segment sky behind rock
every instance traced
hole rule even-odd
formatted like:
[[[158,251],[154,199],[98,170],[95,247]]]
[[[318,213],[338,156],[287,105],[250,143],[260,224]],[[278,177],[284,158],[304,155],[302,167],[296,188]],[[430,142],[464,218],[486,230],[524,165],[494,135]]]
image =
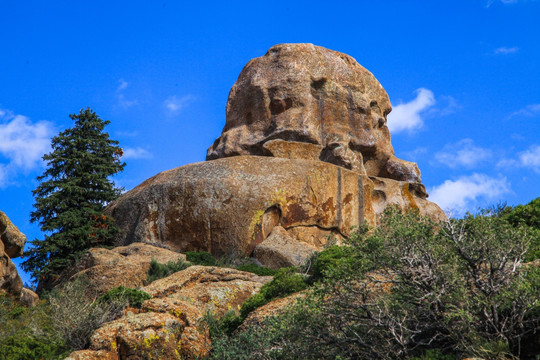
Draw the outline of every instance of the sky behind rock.
[[[228,92],[245,64],[279,42],[308,42],[349,54],[376,76],[388,93],[394,109],[387,119],[397,157],[418,163],[431,200],[456,214],[504,201],[511,205],[529,202],[540,195],[540,24],[540,0],[461,0],[449,2],[395,1],[344,2],[312,1],[278,2],[208,2],[198,5],[194,2],[102,1],[1,1],[0,13],[0,207],[29,239],[43,237],[37,226],[28,223],[33,201],[31,192],[37,185],[35,178],[44,171],[41,155],[49,150],[50,138],[73,124],[67,115],[89,105],[104,119],[112,120],[108,131],[125,149],[126,170],[114,179],[128,190],[161,171],[205,159],[206,150],[219,135],[225,122],[225,108]]]

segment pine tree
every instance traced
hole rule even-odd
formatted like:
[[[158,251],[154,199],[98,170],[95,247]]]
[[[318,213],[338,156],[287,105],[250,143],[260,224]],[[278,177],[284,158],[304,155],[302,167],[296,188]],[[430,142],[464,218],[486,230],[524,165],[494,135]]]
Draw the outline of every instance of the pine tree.
[[[58,277],[64,269],[74,264],[87,249],[97,246],[110,244],[118,231],[111,218],[102,212],[106,204],[118,197],[122,191],[109,178],[124,169],[125,163],[121,162],[122,150],[118,145],[118,141],[111,140],[103,128],[111,122],[102,119],[88,107],[79,113],[68,115],[76,122],[73,127],[62,132],[51,140],[52,151],[42,157],[47,165],[45,172],[37,178],[40,183],[33,193],[35,201],[34,210],[31,214],[31,222],[38,223],[45,234],[44,239],[31,241],[32,246],[25,256],[25,260],[22,264],[23,269],[31,273],[33,279],[46,284]]]

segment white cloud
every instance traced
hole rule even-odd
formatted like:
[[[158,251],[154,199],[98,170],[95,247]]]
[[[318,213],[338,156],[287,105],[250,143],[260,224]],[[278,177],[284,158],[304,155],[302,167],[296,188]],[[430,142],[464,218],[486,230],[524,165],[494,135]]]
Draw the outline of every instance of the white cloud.
[[[515,53],[520,49],[517,47],[500,47],[494,50],[494,54],[501,55],[506,55]]]
[[[540,115],[540,104],[531,104],[511,114],[509,117],[521,116],[532,117],[539,115]]]
[[[491,151],[474,145],[474,141],[470,139],[464,139],[456,143],[447,145],[440,151],[435,154],[435,159],[439,162],[451,168],[466,167],[471,168],[491,158]]]
[[[474,210],[473,208],[479,199],[486,199],[493,200],[501,195],[510,192],[510,185],[505,177],[493,178],[483,174],[472,174],[474,175],[461,177],[456,180],[447,180],[440,185],[432,188],[430,192],[430,200],[436,203],[444,210],[462,213],[468,210]]]
[[[140,147],[135,147],[137,148],[124,148],[123,151],[124,149],[123,159],[147,159],[152,158],[152,154],[146,150]]]
[[[122,78],[123,79],[119,79],[119,85],[117,89],[117,91],[121,91],[127,88],[129,84],[129,83]]]
[[[417,97],[408,103],[402,103],[396,106],[388,116],[388,124],[389,130],[393,133],[397,133],[405,130],[409,131],[413,131],[422,127],[423,121],[421,113],[435,104],[435,99],[432,91],[424,88],[420,88],[415,91]]]
[[[137,99],[131,100],[127,100],[124,95],[125,94],[119,94],[118,97],[118,103],[122,108],[126,109],[138,104],[138,100]]]
[[[133,106],[138,104],[138,100],[136,99],[132,100],[128,100],[124,94],[124,90],[129,86],[129,83],[122,78],[120,79],[119,80],[119,84],[116,90],[117,96],[118,105],[122,108],[127,109]]]
[[[540,145],[533,145],[527,150],[519,154],[519,160],[522,166],[531,168],[536,171],[540,173]]]
[[[27,172],[40,166],[42,156],[46,153],[50,151],[50,139],[53,133],[53,126],[50,122],[42,121],[33,123],[26,116],[13,114],[9,111],[4,110],[0,110],[0,163],[0,186],[5,186],[10,182],[10,177],[15,176],[22,171]]]
[[[517,3],[517,2],[521,0],[499,0],[501,3],[506,5],[511,4]],[[496,2],[496,0],[487,0],[486,3],[486,8],[488,8]]]
[[[179,98],[175,95],[169,97],[164,101],[164,105],[167,110],[173,113],[175,113],[179,111],[189,104],[193,99],[194,98],[190,95],[186,95],[182,97]]]

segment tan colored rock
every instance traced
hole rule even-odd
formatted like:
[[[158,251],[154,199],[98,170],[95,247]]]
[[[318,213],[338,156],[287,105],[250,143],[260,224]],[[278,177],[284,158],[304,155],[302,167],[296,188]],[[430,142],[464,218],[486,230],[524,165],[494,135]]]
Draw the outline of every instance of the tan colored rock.
[[[4,252],[11,258],[15,258],[21,256],[23,253],[24,246],[26,241],[26,236],[20,232],[16,226],[10,221],[6,214],[0,211],[0,238],[4,245]]]
[[[21,291],[20,297],[19,298],[19,302],[24,305],[29,307],[33,307],[37,305],[39,302],[39,296],[33,291],[27,288],[23,288]]]
[[[287,229],[314,226],[325,230],[327,234],[348,235],[351,227],[364,222],[374,223],[376,214],[371,211],[369,200],[372,185],[369,178],[333,165],[318,161],[249,156],[241,156],[188,165],[158,174],[124,195],[106,209],[115,219],[117,226],[123,231],[118,243],[143,242],[162,243],[177,251],[204,250],[217,255],[250,255],[256,245],[266,238],[274,226],[279,225]]]
[[[97,351],[93,350],[80,350],[71,353],[65,360],[118,360],[119,358],[117,353],[113,352],[105,351],[101,350]]]
[[[165,244],[176,251],[199,250],[209,251],[215,255],[230,255],[251,256],[255,246],[267,238],[274,226],[281,226],[294,238],[321,250],[331,235],[339,240],[349,235],[352,227],[366,223],[374,225],[377,218],[389,204],[397,204],[403,209],[417,208],[421,213],[437,217],[444,217],[444,213],[434,204],[427,201],[423,185],[380,178],[369,178],[358,173],[321,161],[253,156],[238,156],[189,165],[160,173],[128,192],[108,207],[107,212],[113,216],[122,233],[117,240],[122,245],[133,242],[147,242]]]
[[[294,266],[298,267],[306,263],[318,249],[304,242],[299,241],[293,237],[281,226],[275,226],[269,236],[262,242],[255,247],[253,257],[263,265],[274,269],[278,269],[284,267]]]
[[[386,119],[391,110],[388,95],[374,76],[348,55],[310,44],[280,44],[270,48],[264,56],[253,59],[245,66],[230,92],[227,105],[225,126],[221,135],[208,150],[207,160],[240,155],[258,155],[284,157],[292,156],[305,159],[317,158],[370,176],[385,177],[407,182],[420,182],[420,173],[416,164],[395,158]],[[264,144],[277,139],[291,143],[290,148],[298,147],[298,151],[283,151],[283,146],[276,147]],[[305,149],[297,143],[311,144],[311,150],[305,157]]]
[[[23,284],[21,279],[14,264],[4,250],[4,244],[0,240],[0,293],[5,292],[7,293],[15,298],[19,298],[23,288]]]
[[[190,326],[182,319],[168,313],[150,313],[129,314],[120,319],[108,323],[96,330],[91,338],[90,350],[108,353],[116,353],[120,359],[193,359],[208,355],[206,348],[206,337]]]
[[[152,259],[154,259],[160,263],[166,263],[172,261],[176,261],[180,258],[185,261],[185,255],[169,250],[147,244],[137,243],[133,243],[128,246],[118,247],[111,250],[100,248],[92,248],[85,254],[77,264],[72,272],[70,272],[69,277],[85,276],[89,281],[89,292],[93,293],[97,296],[106,292],[118,286],[123,286],[133,288],[137,288],[144,285],[147,277],[147,273]]]
[[[259,291],[264,284],[273,278],[269,276],[262,277],[254,274],[233,269],[203,266],[192,266],[184,270],[173,274],[165,278],[157,280],[141,289],[156,298],[169,298],[183,301],[194,306],[202,313],[210,312],[218,316],[225,314],[228,310],[238,310],[245,300]]]

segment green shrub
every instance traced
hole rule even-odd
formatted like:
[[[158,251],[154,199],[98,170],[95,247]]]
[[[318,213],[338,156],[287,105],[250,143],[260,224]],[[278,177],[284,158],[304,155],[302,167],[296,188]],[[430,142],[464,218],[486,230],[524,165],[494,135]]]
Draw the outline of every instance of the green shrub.
[[[186,257],[186,260],[195,265],[212,266],[218,266],[218,262],[215,257],[208,252],[204,251],[189,251],[185,253]]]
[[[28,308],[20,305],[12,299],[4,295],[0,295],[0,359],[26,360],[37,359],[63,359],[71,350],[65,343],[55,327],[49,306],[43,302],[32,308]]]
[[[253,273],[260,276],[274,276],[277,272],[279,270],[277,270],[262,266],[252,263],[247,263],[249,264],[244,264],[237,267],[237,269],[243,271]]]
[[[98,303],[127,303],[130,307],[140,308],[145,300],[151,299],[153,297],[147,293],[143,291],[138,290],[129,288],[123,286],[119,286],[109,291],[102,296],[98,299]]]
[[[21,332],[0,340],[0,358],[3,359],[15,360],[52,359],[64,359],[70,350],[66,351],[66,346],[61,341],[43,336],[39,337],[30,336],[22,332]]]
[[[258,293],[247,299],[242,306],[240,310],[242,320],[246,318],[249,313],[255,309],[266,304],[276,298],[284,297],[293,293],[303,290],[307,288],[307,284],[304,277],[295,273],[296,268],[292,267],[280,269],[274,276],[273,280],[263,285]]]
[[[322,279],[334,269],[351,263],[352,261],[352,252],[349,246],[343,246],[333,245],[324,250],[317,254],[316,259],[313,265],[313,276],[312,280],[318,280]]]
[[[187,263],[180,257],[177,261],[171,261],[166,264],[162,264],[157,262],[157,260],[153,259],[151,261],[149,270],[148,270],[146,283],[150,283],[154,281],[159,279],[164,278],[174,273],[185,269],[191,265]]]
[[[66,344],[73,350],[79,350],[87,347],[92,333],[103,324],[113,320],[120,316],[124,308],[128,305],[128,301],[124,299],[116,301],[96,301],[95,294],[89,293],[88,279],[80,277],[52,290],[46,299],[48,301],[50,314],[54,327]]]

